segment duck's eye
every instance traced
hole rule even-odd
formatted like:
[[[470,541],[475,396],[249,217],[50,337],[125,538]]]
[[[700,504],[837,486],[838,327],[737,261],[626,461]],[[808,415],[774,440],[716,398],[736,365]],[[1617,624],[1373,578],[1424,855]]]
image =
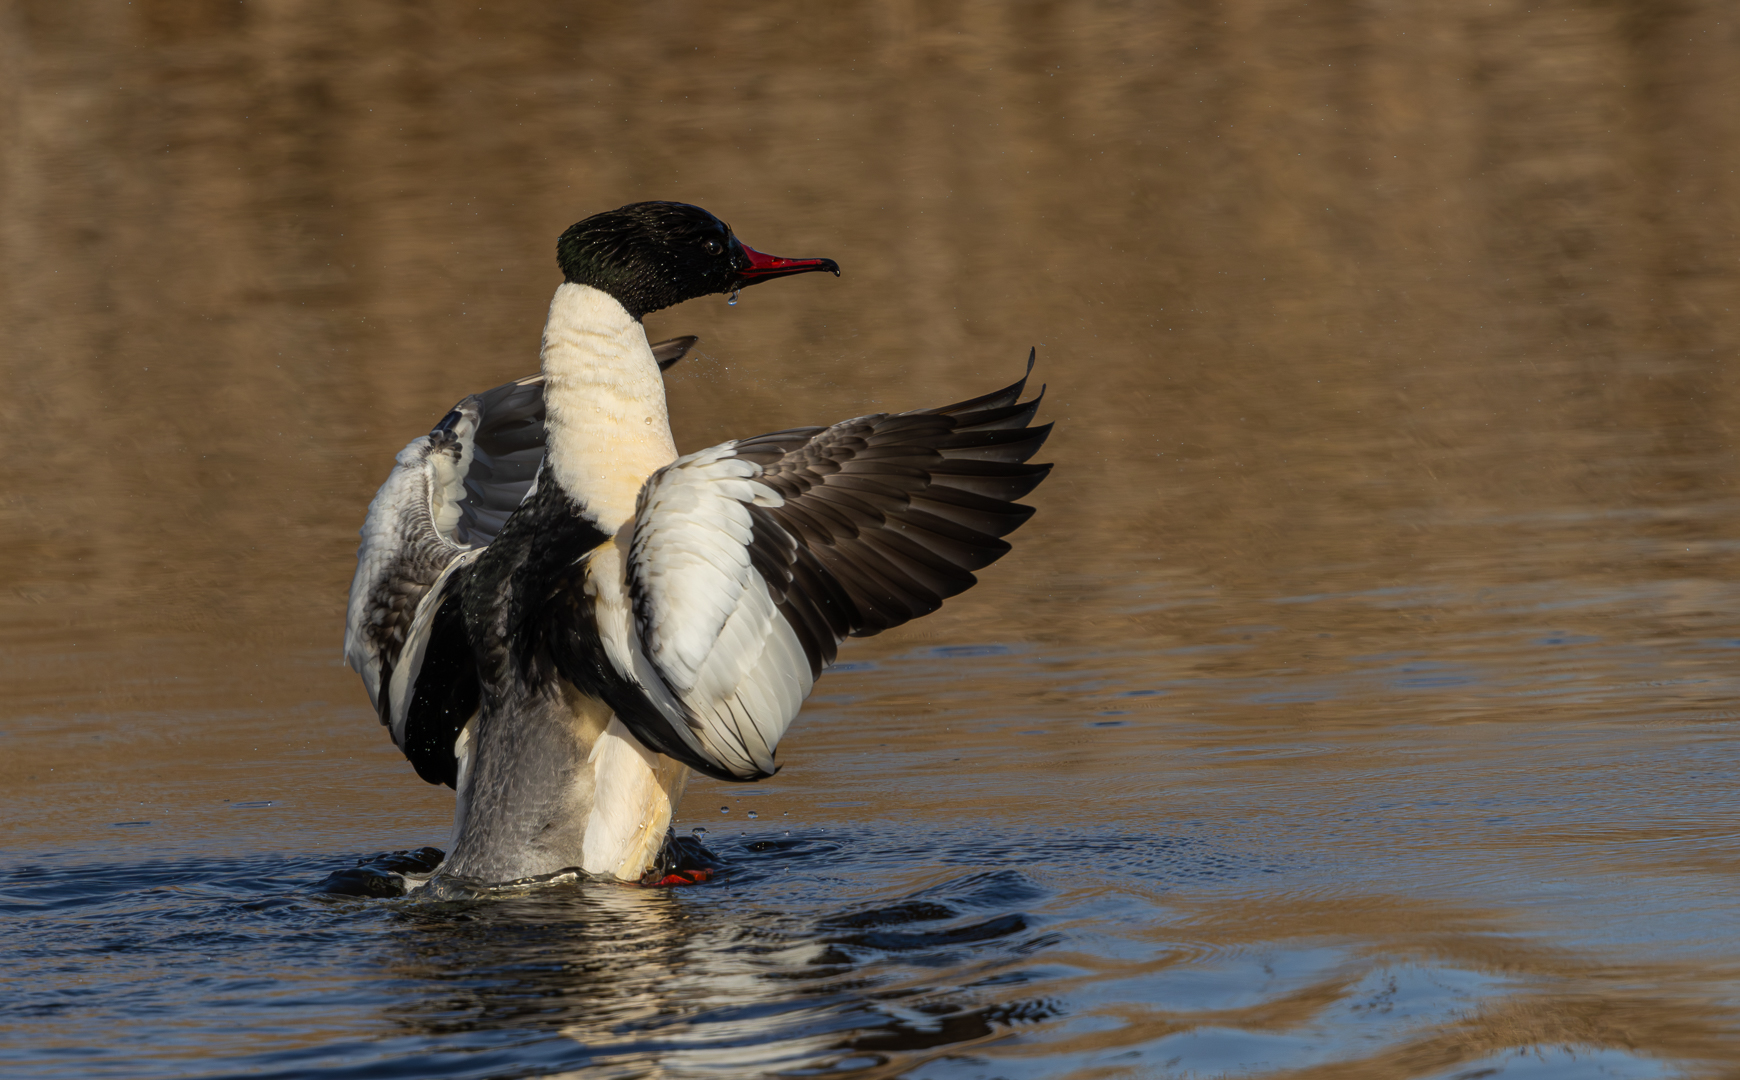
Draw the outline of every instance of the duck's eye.
[[[723,245],[718,240],[709,238],[702,243],[708,254],[717,256],[723,252]]]

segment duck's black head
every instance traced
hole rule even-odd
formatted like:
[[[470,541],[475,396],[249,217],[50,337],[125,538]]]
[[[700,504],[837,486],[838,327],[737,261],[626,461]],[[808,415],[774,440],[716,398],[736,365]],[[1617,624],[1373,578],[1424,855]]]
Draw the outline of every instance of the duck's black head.
[[[778,277],[823,270],[839,275],[838,265],[832,259],[785,259],[760,253],[738,242],[727,225],[701,207],[675,202],[640,202],[589,217],[568,228],[557,241],[558,262],[567,282],[594,287],[612,295],[636,318],[699,296],[729,292]]]

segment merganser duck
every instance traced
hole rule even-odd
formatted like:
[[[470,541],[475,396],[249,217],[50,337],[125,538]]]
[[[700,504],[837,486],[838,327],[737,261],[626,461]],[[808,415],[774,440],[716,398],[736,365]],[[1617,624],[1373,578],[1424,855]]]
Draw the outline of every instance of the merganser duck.
[[[688,204],[646,201],[587,218],[562,233],[556,249],[562,274],[543,333],[540,373],[464,399],[430,433],[407,446],[369,507],[349,602],[345,650],[394,740],[424,780],[456,789],[455,841],[439,875],[484,886],[570,874],[655,884],[695,879],[667,876],[671,816],[691,769],[724,781],[758,781],[776,772],[775,748],[844,636],[869,636],[933,611],[1010,548],[1002,538],[1034,512],[1018,503],[1051,469],[1029,463],[1051,426],[1028,427],[1040,400],[1020,401],[1027,377],[999,391],[947,406],[776,432],[677,456],[660,373],[693,345],[693,337],[649,345],[642,317],[689,299],[839,266],[831,260],[774,258],[745,246],[712,213]]]

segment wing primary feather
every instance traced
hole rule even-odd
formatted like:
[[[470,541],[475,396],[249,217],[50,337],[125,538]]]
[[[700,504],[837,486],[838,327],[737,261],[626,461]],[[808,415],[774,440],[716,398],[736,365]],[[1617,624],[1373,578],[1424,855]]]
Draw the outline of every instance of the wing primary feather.
[[[1026,371],[1020,380],[1000,390],[975,398],[945,406],[918,411],[924,413],[943,413],[948,414],[1007,406],[1018,400],[1036,362],[1036,348],[1030,348]]]
[[[1042,402],[1044,390],[1042,387],[1040,394],[1024,403],[957,414],[951,414],[956,422],[955,428],[957,432],[981,430],[1024,428],[1033,418]]]
[[[1042,447],[1052,429],[1050,424],[1036,428],[1005,430],[993,429],[951,434],[936,447],[946,458],[957,459],[971,457],[987,460],[1024,462]]]
[[[846,635],[861,622],[862,616],[850,594],[834,576],[828,573],[815,550],[799,547],[792,569],[794,585],[798,586],[798,592],[818,617],[824,621],[832,637],[822,650],[831,663],[835,642]]]
[[[936,476],[944,478],[949,487],[988,498],[1012,502],[1030,493],[1050,471],[1050,465],[1035,465],[961,458],[947,460],[933,470]]]
[[[934,484],[911,499],[913,510],[929,513],[961,527],[992,536],[1006,535],[1028,519],[1034,512],[1032,507],[987,498],[938,484]]]

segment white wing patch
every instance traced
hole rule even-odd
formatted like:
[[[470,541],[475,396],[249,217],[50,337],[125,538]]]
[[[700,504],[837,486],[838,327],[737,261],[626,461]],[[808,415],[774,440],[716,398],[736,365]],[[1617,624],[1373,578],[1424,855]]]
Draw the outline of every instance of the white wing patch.
[[[809,664],[794,630],[776,608],[766,582],[751,564],[749,548],[754,537],[748,506],[780,507],[783,497],[759,481],[761,466],[735,456],[732,442],[681,458],[654,474],[643,487],[635,515],[614,544],[596,552],[590,576],[598,590],[597,618],[608,654],[619,671],[634,678],[695,750],[727,771],[746,779],[774,772],[773,752],[814,683]]]
[[[695,688],[705,666],[719,644],[723,630],[739,608],[752,573],[748,551],[753,531],[745,503],[782,506],[781,496],[752,479],[762,471],[755,464],[733,457],[730,443],[682,459],[653,476],[644,487],[636,512],[629,560],[644,601],[656,599],[656,604],[641,603],[638,615],[644,646],[671,686],[680,693]]]

